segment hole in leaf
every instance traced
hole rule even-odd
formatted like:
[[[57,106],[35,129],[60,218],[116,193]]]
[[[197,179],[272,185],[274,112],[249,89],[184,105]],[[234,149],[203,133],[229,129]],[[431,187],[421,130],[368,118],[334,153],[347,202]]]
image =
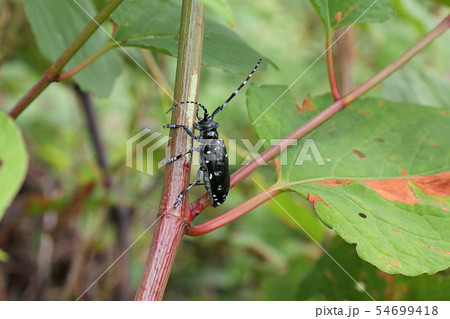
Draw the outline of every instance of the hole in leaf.
[[[363,213],[360,212],[359,215],[360,217],[365,219],[366,217],[367,219],[367,215]]]

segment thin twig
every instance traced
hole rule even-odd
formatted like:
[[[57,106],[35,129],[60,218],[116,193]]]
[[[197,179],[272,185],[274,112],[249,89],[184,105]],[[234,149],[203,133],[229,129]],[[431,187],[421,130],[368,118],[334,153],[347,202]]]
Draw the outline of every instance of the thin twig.
[[[76,53],[99,27],[121,3],[124,0],[112,0],[107,4],[106,4],[93,20],[90,21],[87,25],[75,39],[61,55],[42,76],[40,79],[13,108],[9,113],[11,117],[16,118],[25,110],[30,103],[34,101],[36,97],[40,95],[50,84],[58,79],[58,75],[64,67]]]
[[[104,144],[100,133],[99,122],[95,113],[94,107],[93,107],[91,95],[88,93],[82,92],[79,86],[75,84],[74,89],[78,99],[80,101],[80,105],[85,115],[88,128],[91,137],[93,149],[96,155],[97,162],[99,167],[100,167],[103,181],[103,185],[105,188],[109,188],[111,184],[111,179],[108,173],[108,167],[106,153]]]
[[[279,187],[273,187],[259,193],[255,196],[224,214],[220,216],[202,224],[197,226],[192,226],[187,233],[187,235],[192,236],[199,236],[208,233],[221,227],[244,215],[260,205],[283,192]]]
[[[70,70],[57,76],[54,82],[57,82],[65,80],[73,76],[91,64],[110,50],[116,47],[116,44],[113,42],[108,42],[108,43],[95,53]]]
[[[327,33],[326,42],[326,58],[327,64],[328,74],[331,90],[332,95],[334,100],[336,101],[340,99],[340,96],[336,81],[335,71],[334,68],[333,47],[333,34],[334,33],[331,32]]]

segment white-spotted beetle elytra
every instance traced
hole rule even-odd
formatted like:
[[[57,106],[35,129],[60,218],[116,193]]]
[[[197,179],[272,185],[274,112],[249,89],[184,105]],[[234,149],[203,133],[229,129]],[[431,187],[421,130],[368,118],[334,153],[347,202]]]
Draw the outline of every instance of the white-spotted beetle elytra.
[[[196,181],[183,190],[178,197],[174,205],[174,209],[178,207],[184,196],[193,186],[204,185],[210,198],[213,207],[220,206],[225,200],[228,194],[230,186],[230,176],[226,148],[223,140],[219,138],[218,130],[219,124],[212,119],[230,102],[248,81],[252,76],[260,64],[263,59],[259,59],[252,71],[236,90],[231,94],[229,98],[210,115],[205,106],[195,101],[186,101],[175,104],[168,112],[180,104],[192,103],[198,105],[196,116],[199,122],[194,123],[194,128],[199,130],[199,135],[195,136],[187,126],[175,124],[169,124],[162,126],[165,128],[183,128],[189,136],[201,143],[198,148],[194,147],[186,152],[170,158],[164,161],[163,164],[171,163],[186,155],[199,150],[199,161],[200,167],[197,173]],[[199,116],[199,111],[200,107],[204,111],[203,118]],[[203,170],[203,183],[201,183],[201,173]]]

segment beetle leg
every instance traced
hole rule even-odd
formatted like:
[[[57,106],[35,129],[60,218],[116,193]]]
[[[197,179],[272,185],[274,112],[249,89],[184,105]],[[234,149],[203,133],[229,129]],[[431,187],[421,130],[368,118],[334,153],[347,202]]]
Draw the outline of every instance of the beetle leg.
[[[198,138],[199,137],[195,136],[189,128],[183,125],[175,124],[167,124],[162,127],[164,128],[183,128],[190,137],[197,140]]]
[[[200,183],[201,179],[201,169],[199,168],[197,172],[197,177],[195,182],[189,185],[186,189],[181,192],[176,201],[174,205],[174,209],[176,209],[178,207],[182,200],[184,196],[192,187],[196,186],[203,185],[203,183]]]
[[[167,159],[162,162],[162,165],[167,165],[165,164],[171,163],[177,160],[186,155],[195,152],[193,151],[198,151],[198,148],[194,147],[188,150],[188,151],[183,153]]]

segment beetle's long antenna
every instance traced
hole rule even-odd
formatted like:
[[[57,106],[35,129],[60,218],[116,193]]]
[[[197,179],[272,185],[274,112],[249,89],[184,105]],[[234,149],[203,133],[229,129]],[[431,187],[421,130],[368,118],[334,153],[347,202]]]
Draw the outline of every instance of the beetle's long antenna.
[[[195,101],[182,101],[184,102],[180,102],[172,106],[166,113],[166,114],[173,110],[175,107],[181,104],[186,104],[190,103],[195,104],[202,108],[206,115],[208,114],[208,112],[206,108],[206,107],[199,103]]]
[[[236,90],[230,96],[224,103],[215,110],[211,116],[211,119],[213,119],[215,115],[221,111],[237,94],[243,87],[248,81],[252,76],[257,69],[263,59],[260,58],[255,66],[251,72],[247,77]]]

